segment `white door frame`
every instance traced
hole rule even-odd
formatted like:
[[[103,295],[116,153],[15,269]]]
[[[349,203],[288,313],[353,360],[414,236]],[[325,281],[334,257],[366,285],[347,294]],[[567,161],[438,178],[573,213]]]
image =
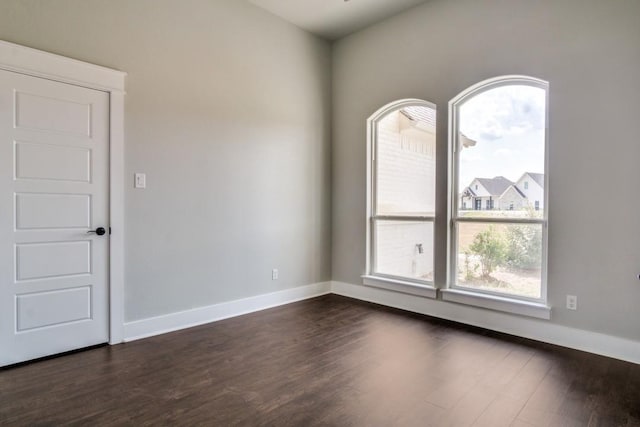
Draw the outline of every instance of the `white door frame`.
[[[109,188],[110,224],[112,231],[110,238],[108,277],[109,289],[109,344],[123,343],[124,333],[124,193],[125,188],[124,169],[124,94],[126,73],[7,42],[0,40],[0,69],[102,91],[109,94],[109,113],[110,117],[109,132]]]

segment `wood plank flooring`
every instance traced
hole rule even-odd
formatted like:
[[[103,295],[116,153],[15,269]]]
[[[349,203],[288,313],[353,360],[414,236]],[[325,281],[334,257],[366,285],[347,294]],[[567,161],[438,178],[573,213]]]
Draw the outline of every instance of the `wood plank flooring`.
[[[348,426],[640,426],[640,365],[632,364],[417,315],[333,295],[310,300],[160,336],[111,347],[103,347],[11,368],[0,370],[0,425],[79,425]]]

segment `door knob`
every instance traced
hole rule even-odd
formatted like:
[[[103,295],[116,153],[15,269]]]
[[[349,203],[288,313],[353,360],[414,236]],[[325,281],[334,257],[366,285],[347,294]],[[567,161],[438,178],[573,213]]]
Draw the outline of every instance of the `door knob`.
[[[104,227],[99,227],[94,230],[90,230],[86,232],[89,234],[90,233],[94,233],[98,235],[98,236],[102,236],[102,235],[106,234],[106,231]]]

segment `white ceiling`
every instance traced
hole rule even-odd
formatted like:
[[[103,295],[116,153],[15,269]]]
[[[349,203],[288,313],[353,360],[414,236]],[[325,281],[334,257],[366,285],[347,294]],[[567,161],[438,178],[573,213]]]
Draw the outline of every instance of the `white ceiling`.
[[[331,40],[337,39],[417,5],[425,2],[425,0],[290,0],[249,0],[249,2],[270,12],[304,29],[321,37]]]

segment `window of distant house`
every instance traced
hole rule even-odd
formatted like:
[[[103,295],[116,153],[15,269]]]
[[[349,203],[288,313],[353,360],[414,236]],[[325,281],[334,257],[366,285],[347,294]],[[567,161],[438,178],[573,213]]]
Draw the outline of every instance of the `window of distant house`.
[[[368,243],[367,272],[364,277],[382,281],[429,287],[433,282],[434,260],[434,244],[436,145],[435,125],[436,121],[436,106],[428,102],[417,100],[405,100],[387,105],[374,114],[368,121]]]
[[[514,76],[492,79],[467,89],[450,103],[450,141],[451,146],[450,203],[451,217],[449,267],[449,287],[451,295],[456,295],[456,290],[464,291],[464,295],[479,295],[486,300],[493,296],[539,303],[546,302],[547,194],[546,190],[547,112],[548,83],[534,78]],[[463,209],[462,199],[479,196],[491,198],[494,202],[494,209],[482,211]],[[483,186],[482,193],[469,193],[469,186],[478,181]]]

